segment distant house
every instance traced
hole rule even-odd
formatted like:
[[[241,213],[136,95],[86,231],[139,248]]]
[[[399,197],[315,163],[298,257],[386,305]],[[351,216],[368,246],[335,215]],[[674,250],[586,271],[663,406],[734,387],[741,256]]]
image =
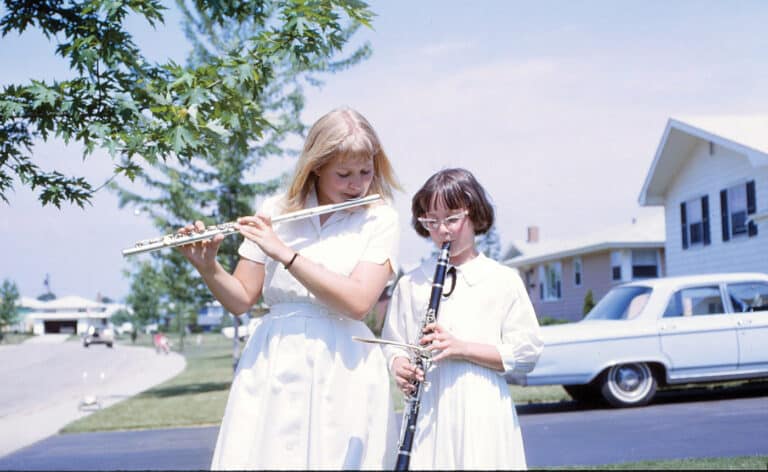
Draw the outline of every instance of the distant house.
[[[654,221],[634,222],[630,225],[602,229],[596,233],[572,240],[539,241],[537,227],[528,228],[528,240],[513,242],[503,263],[518,270],[527,288],[539,320],[545,317],[574,321],[582,318],[584,301],[587,291],[592,290],[595,303],[616,284],[633,280],[663,276],[666,272],[664,262],[664,223],[660,220]]]
[[[27,297],[22,297],[18,303],[22,330],[38,335],[58,333],[81,334],[87,332],[89,325],[107,325],[112,314],[121,309],[126,309],[126,305],[111,303],[103,303],[76,296],[66,296],[46,301],[42,301]]]
[[[722,116],[679,119],[669,119],[639,197],[640,204],[646,206],[664,206],[666,226],[666,260],[668,275],[677,275],[743,271],[768,272],[768,227],[759,228],[760,222],[766,219],[768,207],[768,116]]]

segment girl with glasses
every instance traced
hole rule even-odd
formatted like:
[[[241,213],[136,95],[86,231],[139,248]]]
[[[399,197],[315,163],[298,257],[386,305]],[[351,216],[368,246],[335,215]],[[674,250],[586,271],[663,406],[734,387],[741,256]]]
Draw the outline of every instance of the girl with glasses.
[[[475,237],[488,231],[494,222],[494,211],[483,188],[469,171],[462,169],[445,169],[431,176],[412,199],[412,225],[419,235],[431,238],[438,248],[447,240],[452,241],[449,263],[454,276],[447,277],[436,323],[426,326],[422,334],[422,321],[430,296],[435,259],[428,261],[399,279],[390,302],[382,338],[402,343],[427,346],[433,354],[430,370],[424,373],[413,366],[408,349],[388,345],[384,347],[391,372],[399,388],[407,395],[412,394],[414,378],[424,382],[421,404],[410,460],[411,469],[477,469],[490,470],[527,468],[521,432],[505,374],[531,372],[542,350],[538,322],[524,285],[516,271],[486,257],[475,248]]]

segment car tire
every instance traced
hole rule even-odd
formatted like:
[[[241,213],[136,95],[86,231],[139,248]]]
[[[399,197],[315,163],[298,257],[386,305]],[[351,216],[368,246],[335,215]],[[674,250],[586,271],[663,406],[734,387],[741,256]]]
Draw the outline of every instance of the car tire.
[[[108,348],[113,348],[113,343],[107,343]]]
[[[600,391],[603,397],[612,407],[633,407],[647,405],[655,395],[657,388],[657,381],[652,370],[648,364],[640,362],[614,365],[603,374]]]
[[[577,402],[586,404],[595,403],[596,400],[599,400],[599,393],[593,384],[583,384],[581,385],[563,385],[564,389],[573,400]]]

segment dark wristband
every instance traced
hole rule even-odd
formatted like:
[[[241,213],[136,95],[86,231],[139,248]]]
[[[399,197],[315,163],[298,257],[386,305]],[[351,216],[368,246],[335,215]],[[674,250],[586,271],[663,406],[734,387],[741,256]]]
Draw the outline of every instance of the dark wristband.
[[[294,262],[299,255],[298,251],[297,253],[296,251],[293,256],[290,260],[290,261],[285,264],[284,263],[284,268],[287,270],[291,267]]]

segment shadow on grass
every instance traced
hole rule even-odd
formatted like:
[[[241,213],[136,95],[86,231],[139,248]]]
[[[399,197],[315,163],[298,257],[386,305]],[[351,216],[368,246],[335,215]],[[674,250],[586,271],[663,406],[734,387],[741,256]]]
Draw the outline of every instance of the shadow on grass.
[[[768,396],[768,380],[760,380],[746,381],[739,385],[726,384],[688,385],[668,387],[659,390],[650,405],[656,405],[699,402]],[[600,401],[588,403],[582,403],[575,401],[559,401],[561,402],[517,404],[516,407],[518,414],[539,414],[602,409],[613,409]]]
[[[228,391],[231,384],[230,382],[208,382],[206,383],[199,383],[156,388],[143,393],[142,396],[149,397],[163,398],[219,391]]]

